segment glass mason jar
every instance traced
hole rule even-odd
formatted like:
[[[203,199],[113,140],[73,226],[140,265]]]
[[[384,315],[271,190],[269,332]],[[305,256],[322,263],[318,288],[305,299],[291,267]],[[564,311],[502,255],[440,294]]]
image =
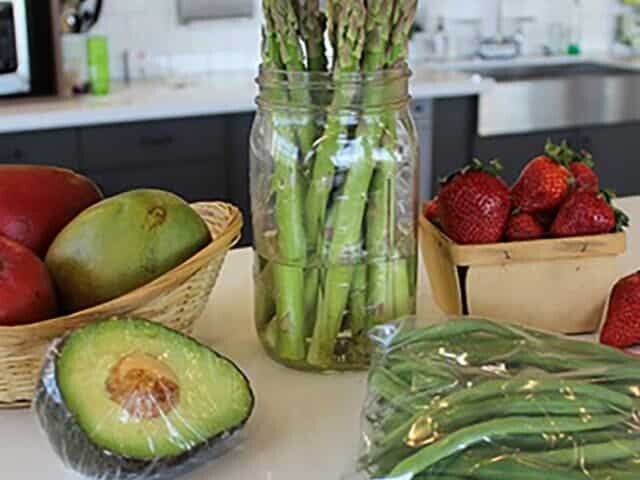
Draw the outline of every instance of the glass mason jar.
[[[327,73],[315,73],[262,70],[259,77],[258,111],[251,135],[251,183],[252,211],[255,239],[255,317],[258,334],[264,347],[272,358],[290,367],[309,370],[346,370],[367,368],[369,355],[368,330],[377,325],[415,313],[418,195],[418,151],[415,127],[409,108],[408,82],[410,73],[406,67],[365,74],[345,74],[338,77]]]

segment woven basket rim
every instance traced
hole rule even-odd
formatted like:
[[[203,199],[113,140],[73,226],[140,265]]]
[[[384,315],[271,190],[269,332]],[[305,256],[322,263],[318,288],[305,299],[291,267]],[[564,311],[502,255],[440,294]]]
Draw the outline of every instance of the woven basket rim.
[[[205,247],[173,269],[147,284],[108,302],[64,316],[57,317],[26,325],[8,326],[0,326],[0,333],[27,333],[31,331],[35,332],[44,328],[71,323],[75,320],[82,320],[88,317],[113,316],[119,311],[127,311],[145,303],[180,284],[192,276],[215,256],[223,255],[239,241],[243,224],[242,214],[238,208],[231,204],[219,201],[191,203],[191,205],[197,212],[199,208],[215,208],[226,210],[227,215],[225,230],[218,235]],[[202,216],[213,236],[212,223],[206,218]]]

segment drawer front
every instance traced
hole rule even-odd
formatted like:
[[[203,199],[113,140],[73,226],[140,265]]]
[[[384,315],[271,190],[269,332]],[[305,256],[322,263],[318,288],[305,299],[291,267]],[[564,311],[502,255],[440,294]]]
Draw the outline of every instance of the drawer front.
[[[210,163],[194,163],[175,167],[131,169],[126,171],[112,172],[88,172],[88,176],[94,180],[101,188],[106,196],[110,196],[130,190],[141,188],[154,188],[173,192],[190,202],[199,201],[228,200],[227,175],[223,165],[216,166]]]
[[[54,130],[0,135],[0,164],[27,164],[52,165],[79,170],[78,144],[76,130],[69,129],[67,130]]]
[[[188,119],[94,127],[82,129],[80,135],[83,168],[88,171],[105,171],[139,167],[177,166],[184,162],[214,162],[224,157],[225,125],[222,117],[208,117],[200,119]]]

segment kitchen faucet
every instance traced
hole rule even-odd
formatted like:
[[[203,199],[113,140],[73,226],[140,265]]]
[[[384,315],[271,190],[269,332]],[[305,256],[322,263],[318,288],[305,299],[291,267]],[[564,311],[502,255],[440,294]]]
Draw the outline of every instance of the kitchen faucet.
[[[505,35],[505,15],[504,0],[498,0],[496,12],[496,32],[494,36],[481,41],[477,52],[480,57],[486,59],[510,59],[522,55],[524,43],[524,34],[523,25],[534,21],[534,17],[514,17],[517,24],[516,32],[511,35]]]

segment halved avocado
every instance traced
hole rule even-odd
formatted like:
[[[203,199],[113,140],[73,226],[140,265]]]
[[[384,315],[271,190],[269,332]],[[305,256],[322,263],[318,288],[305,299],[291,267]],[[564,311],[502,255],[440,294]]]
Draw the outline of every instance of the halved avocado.
[[[232,439],[248,420],[254,407],[254,397],[247,378],[233,363],[197,341],[157,324],[137,319],[110,319],[81,329],[63,339],[53,348],[44,365],[34,399],[34,404],[40,423],[63,462],[76,471],[93,478],[125,480],[137,478],[154,479],[172,479],[214,459],[234,444]]]

